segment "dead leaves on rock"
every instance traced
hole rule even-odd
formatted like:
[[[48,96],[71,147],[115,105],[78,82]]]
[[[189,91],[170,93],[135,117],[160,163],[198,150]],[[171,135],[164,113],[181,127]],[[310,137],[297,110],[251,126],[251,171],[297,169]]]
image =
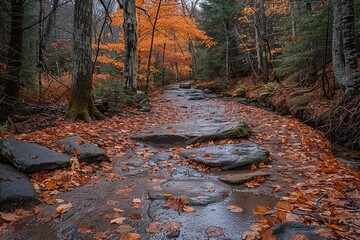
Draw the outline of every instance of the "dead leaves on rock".
[[[186,212],[194,212],[196,211],[195,208],[188,206],[186,206],[190,203],[188,199],[186,198],[181,198],[169,197],[165,203],[161,206],[171,208],[177,211]]]

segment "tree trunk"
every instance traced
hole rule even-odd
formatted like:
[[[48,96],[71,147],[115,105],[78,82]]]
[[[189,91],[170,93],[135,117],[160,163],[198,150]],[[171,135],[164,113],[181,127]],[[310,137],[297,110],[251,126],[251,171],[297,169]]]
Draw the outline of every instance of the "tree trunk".
[[[354,95],[360,94],[360,78],[358,68],[357,54],[356,50],[355,37],[355,19],[354,4],[353,0],[342,0],[342,21],[343,29],[342,27],[343,41],[343,46],[344,52],[345,64],[346,84],[345,95],[352,96],[356,96]]]
[[[341,0],[333,0],[333,26],[332,49],[332,57],[333,71],[335,78],[337,81],[339,85],[342,90],[345,90],[346,86],[345,82],[345,63],[343,49],[342,30],[341,21],[342,23],[341,8],[342,10],[341,4]]]
[[[77,119],[81,119],[87,122],[97,119],[103,119],[104,117],[95,107],[92,96],[92,48],[92,0],[75,0],[74,26],[73,49],[73,65],[72,88],[71,98],[70,100],[69,109],[65,116],[70,119],[71,123]]]
[[[269,79],[268,74],[268,69],[267,52],[267,48],[265,38],[267,37],[266,28],[266,19],[265,8],[264,6],[265,0],[261,0],[259,9],[260,21],[260,28],[261,44],[260,48],[261,50],[262,68],[263,82],[266,83],[267,83]]]
[[[23,30],[24,8],[24,2],[21,0],[11,0],[11,29],[10,33],[9,56],[9,75],[6,80],[4,92],[8,95],[13,97],[18,98],[20,94],[20,75],[22,64],[23,39]]]
[[[333,0],[333,14],[334,19],[333,24],[332,57],[333,61],[333,70],[335,78],[342,89],[344,90],[346,98],[354,96],[360,93],[360,79],[358,70],[356,49],[355,42],[354,10],[353,1],[351,0]]]
[[[262,71],[262,57],[260,47],[261,43],[260,42],[260,33],[258,21],[258,16],[259,11],[258,11],[254,13],[254,19],[255,41],[256,47],[255,45],[256,50],[257,60],[257,74],[259,75]]]
[[[227,20],[225,24],[224,22],[225,32],[225,80],[228,84],[229,80],[229,44],[228,27],[228,22]]]
[[[160,0],[158,6],[154,22],[152,30],[151,39],[151,41],[150,46],[148,59],[147,72],[146,82],[145,93],[147,93],[148,89],[149,82],[150,78],[150,71],[151,61],[153,46],[154,39],[155,35],[156,25],[158,18],[161,5],[162,1],[163,0]]]
[[[136,31],[137,31],[136,17],[135,0],[126,0],[123,2],[124,8],[124,21],[123,26],[124,32],[125,52],[124,73],[124,77],[125,87],[135,92],[137,86],[136,79],[136,66],[137,62],[136,58],[137,52],[137,35]]]

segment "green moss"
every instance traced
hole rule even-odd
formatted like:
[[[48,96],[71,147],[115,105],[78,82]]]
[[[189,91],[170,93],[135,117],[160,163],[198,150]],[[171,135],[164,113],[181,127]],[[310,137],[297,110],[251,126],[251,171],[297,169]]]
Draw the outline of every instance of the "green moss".
[[[243,122],[241,122],[234,128],[232,128],[224,132],[224,135],[229,138],[243,138],[247,137],[251,134],[251,130],[247,123]]]

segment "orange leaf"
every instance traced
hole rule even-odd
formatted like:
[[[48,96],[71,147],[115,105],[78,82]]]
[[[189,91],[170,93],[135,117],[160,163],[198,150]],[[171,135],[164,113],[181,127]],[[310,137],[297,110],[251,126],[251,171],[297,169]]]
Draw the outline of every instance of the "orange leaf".
[[[243,211],[243,208],[233,205],[229,205],[225,208],[233,212],[238,212],[239,213]]]
[[[125,235],[120,238],[120,240],[139,240],[141,239],[141,235],[136,233],[130,233],[126,235]]]
[[[82,226],[78,228],[77,231],[78,232],[84,234],[92,233],[90,232],[93,230],[90,230],[92,229],[86,226]]]
[[[253,212],[258,215],[262,215],[270,210],[271,208],[267,206],[265,206],[259,205],[261,206],[257,206],[257,207]]]

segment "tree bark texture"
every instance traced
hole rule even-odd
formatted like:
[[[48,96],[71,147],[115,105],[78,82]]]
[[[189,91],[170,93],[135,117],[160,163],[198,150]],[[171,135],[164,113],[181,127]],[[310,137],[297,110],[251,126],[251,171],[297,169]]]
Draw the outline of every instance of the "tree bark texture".
[[[135,0],[126,0],[123,2],[124,12],[124,20],[123,27],[124,31],[125,53],[124,73],[124,77],[125,87],[132,90],[136,90],[137,83],[136,78],[136,68],[137,62],[136,58],[137,52],[137,32],[136,15]]]
[[[92,0],[75,0],[74,26],[73,49],[73,65],[72,88],[71,98],[70,100],[69,109],[66,115],[72,122],[77,119],[81,119],[87,122],[91,122],[92,120],[105,118],[95,107],[92,96],[92,72],[91,74],[92,63]]]
[[[346,97],[351,97],[360,94],[360,78],[358,70],[356,49],[355,42],[354,10],[353,0],[333,0],[333,28],[332,51],[333,69],[334,75],[339,85],[344,91]]]
[[[24,8],[24,0],[11,0],[11,29],[10,33],[9,54],[9,72],[5,84],[5,94],[13,97],[18,98],[20,94],[20,76],[22,64],[23,40],[23,30]]]
[[[354,4],[353,0],[342,0],[342,23],[343,27],[342,29],[343,41],[343,45],[345,60],[346,87],[345,92],[346,95],[352,96],[356,95],[360,93],[360,77],[358,69],[357,54],[356,50],[355,37],[355,19]]]

